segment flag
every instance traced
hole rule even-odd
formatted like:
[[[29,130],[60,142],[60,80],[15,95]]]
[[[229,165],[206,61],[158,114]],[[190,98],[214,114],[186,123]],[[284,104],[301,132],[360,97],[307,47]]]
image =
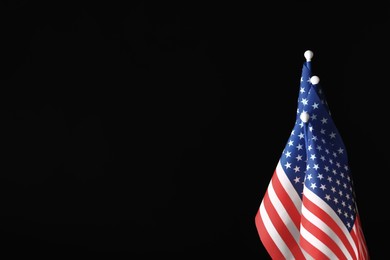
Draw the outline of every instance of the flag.
[[[330,110],[323,91],[319,83],[319,77],[312,74],[312,61],[313,53],[309,50],[304,53],[306,60],[303,64],[299,90],[297,112],[295,124],[279,159],[255,217],[255,225],[262,243],[272,259],[354,259],[365,260],[369,259],[368,251],[357,206],[355,191],[346,149],[340,134],[331,116]]]

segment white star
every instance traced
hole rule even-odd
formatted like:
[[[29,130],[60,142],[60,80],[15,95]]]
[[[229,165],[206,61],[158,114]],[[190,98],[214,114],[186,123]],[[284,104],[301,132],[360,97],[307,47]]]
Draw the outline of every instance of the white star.
[[[320,121],[324,124],[326,124],[328,119],[326,118],[324,118]]]
[[[295,172],[299,172],[300,171],[300,167],[296,166],[295,166],[294,170]]]
[[[291,163],[288,163],[288,161],[285,165],[286,168],[291,168]]]
[[[318,105],[320,104],[317,103],[315,103],[312,105],[313,109],[318,109]]]

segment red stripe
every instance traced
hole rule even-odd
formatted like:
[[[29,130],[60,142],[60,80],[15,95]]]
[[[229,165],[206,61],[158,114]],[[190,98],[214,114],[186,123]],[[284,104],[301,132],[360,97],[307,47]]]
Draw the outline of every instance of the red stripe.
[[[360,247],[359,244],[360,244],[358,236],[356,232],[357,232],[356,226],[350,231],[350,233],[352,238],[354,242],[357,247],[358,251],[358,255],[360,254],[359,251],[360,251]],[[355,256],[354,259],[357,259]],[[359,258],[360,260],[360,255]],[[356,223],[354,224],[356,225]]]
[[[273,186],[276,194],[277,194],[281,202],[288,213],[297,229],[299,230],[300,224],[301,215],[299,211],[297,209],[295,205],[289,195],[286,191],[277,177],[277,170],[275,170],[274,174],[271,180]],[[281,172],[281,174],[286,174],[283,172]]]
[[[358,215],[357,213],[357,218],[356,220],[358,224],[359,230],[359,237],[361,238],[361,242],[364,252],[365,258],[368,259],[370,258],[369,255],[367,246],[364,234],[362,228],[360,217],[359,213]]]
[[[311,201],[306,197],[303,198],[303,203],[304,205],[309,211],[320,219],[327,224],[340,239],[348,251],[352,256],[356,254],[355,253],[351,245],[341,229],[333,219],[333,218],[328,215],[323,209],[319,207]],[[310,233],[312,233],[325,244],[326,244],[331,248],[332,252],[335,249],[329,245],[328,245],[327,240],[323,241],[321,236],[322,232],[320,233],[315,230],[310,230]]]
[[[286,225],[280,217],[278,213],[270,200],[268,193],[266,193],[266,195],[263,200],[263,203],[266,210],[273,225],[282,239],[286,244],[296,259],[304,259],[304,256],[298,244],[288,229]]]
[[[255,222],[258,233],[263,244],[272,259],[283,259],[285,258],[268,233],[260,216],[259,211],[258,211],[255,217]]]
[[[305,239],[302,236],[300,239],[300,243],[301,247],[315,259],[318,260],[329,260],[329,258],[320,251]]]
[[[359,248],[358,246],[359,254],[359,259],[369,259],[369,256],[367,247],[365,239],[362,228],[361,227],[361,223],[359,214],[357,214],[356,217],[355,226],[356,230],[354,233],[357,237]]]
[[[318,239],[323,243],[336,255],[341,259],[344,259],[345,257],[343,253],[338,246],[329,236],[314,225],[307,219],[303,216],[302,217],[302,226],[309,231],[308,232],[310,233]],[[316,256],[312,256],[315,257],[316,259]]]
[[[283,187],[277,174],[277,169],[275,169],[271,182],[276,195],[291,218],[293,224],[299,230],[301,222],[305,229],[328,247],[340,259],[347,259],[338,245],[331,237],[310,222],[310,218],[308,219],[302,217],[299,211],[296,207],[288,193]],[[298,244],[287,228],[288,223],[284,223],[277,210],[272,203],[267,190],[264,196],[262,203],[266,211],[273,226],[294,256],[294,259],[305,259],[301,247],[309,254],[317,260],[329,259],[326,255],[301,236]],[[358,256],[355,256],[355,252],[346,236],[331,216],[325,211],[309,199],[304,196],[303,203],[307,210],[316,216],[329,226],[338,237],[348,251],[353,256],[353,259],[365,260],[369,260],[368,252],[365,239],[361,228],[359,216],[357,215],[354,229],[351,230],[350,234],[358,250]],[[255,222],[258,233],[263,244],[272,259],[285,259],[281,250],[269,234],[261,218],[260,209],[255,216]],[[280,174],[285,174],[282,170]]]

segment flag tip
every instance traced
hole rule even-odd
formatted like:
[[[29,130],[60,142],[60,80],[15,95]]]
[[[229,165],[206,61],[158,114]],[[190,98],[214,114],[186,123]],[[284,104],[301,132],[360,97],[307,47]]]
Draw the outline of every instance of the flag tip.
[[[307,62],[311,61],[311,60],[313,56],[313,52],[310,50],[308,50],[304,52],[304,57],[305,57]]]
[[[310,79],[311,84],[315,85],[319,83],[320,80],[318,76],[312,76]]]

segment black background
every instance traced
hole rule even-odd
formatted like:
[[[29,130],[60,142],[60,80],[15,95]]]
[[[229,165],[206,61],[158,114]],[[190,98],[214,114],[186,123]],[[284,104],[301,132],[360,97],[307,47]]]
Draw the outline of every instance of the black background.
[[[64,254],[96,256],[106,253],[133,256],[176,256],[186,259],[193,257],[236,257],[242,259],[270,259],[259,239],[254,224],[254,217],[295,120],[298,89],[304,50],[314,51],[313,70],[320,78],[335,120],[347,147],[357,195],[357,199],[369,250],[373,259],[383,259],[387,254],[386,239],[381,238],[387,229],[386,204],[386,178],[389,153],[387,99],[389,13],[385,5],[369,4],[315,4],[303,1],[264,3],[175,2],[157,1],[0,1],[1,76],[0,81],[0,216],[1,252],[55,257]]]

